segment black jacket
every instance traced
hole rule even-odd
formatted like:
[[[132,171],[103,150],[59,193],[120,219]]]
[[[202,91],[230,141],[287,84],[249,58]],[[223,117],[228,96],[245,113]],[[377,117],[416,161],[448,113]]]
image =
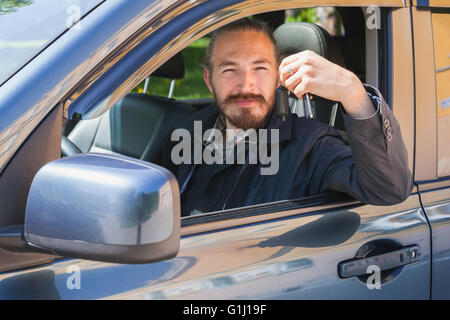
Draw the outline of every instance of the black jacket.
[[[365,203],[379,205],[390,205],[404,201],[409,195],[413,187],[412,176],[408,168],[408,160],[406,148],[403,142],[398,122],[376,88],[365,86],[370,93],[382,98],[377,114],[368,119],[358,120],[344,114],[344,120],[350,146],[345,143],[338,131],[315,120],[300,118],[291,113],[284,122],[273,112],[266,125],[267,129],[279,128],[279,169],[276,175],[261,175],[261,164],[236,165],[198,165],[188,164],[174,165],[170,159],[171,150],[175,143],[170,141],[161,150],[153,161],[167,168],[174,173],[180,186],[184,191],[181,196],[183,216],[194,214],[281,200],[293,199],[333,191],[344,192]],[[213,127],[218,114],[215,108],[209,108],[197,113],[195,120],[202,120],[203,130]]]

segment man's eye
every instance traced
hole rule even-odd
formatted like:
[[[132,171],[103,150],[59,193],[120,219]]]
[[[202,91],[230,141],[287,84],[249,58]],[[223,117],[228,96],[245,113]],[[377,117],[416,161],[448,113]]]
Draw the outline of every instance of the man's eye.
[[[254,69],[259,70],[267,70],[267,68],[265,67],[257,67]]]
[[[233,72],[235,70],[233,69],[225,69],[221,72],[225,73],[229,72]]]

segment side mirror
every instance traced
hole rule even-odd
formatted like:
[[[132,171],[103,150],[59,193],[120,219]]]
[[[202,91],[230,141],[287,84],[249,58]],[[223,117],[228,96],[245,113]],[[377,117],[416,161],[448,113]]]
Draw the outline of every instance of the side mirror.
[[[146,263],[172,258],[178,253],[180,240],[180,201],[178,184],[175,178],[168,170],[150,163],[123,156],[91,153],[65,158],[50,162],[39,170],[34,179],[28,197],[25,219],[24,238],[29,245],[50,251],[57,255],[116,263]]]

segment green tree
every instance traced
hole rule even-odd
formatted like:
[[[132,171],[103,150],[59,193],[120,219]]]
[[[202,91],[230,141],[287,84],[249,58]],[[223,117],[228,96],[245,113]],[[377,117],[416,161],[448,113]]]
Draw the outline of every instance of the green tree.
[[[33,3],[33,0],[0,0],[0,15],[3,14],[7,14],[11,13],[16,12],[18,8],[29,5]]]
[[[288,12],[288,15],[285,22],[307,22],[314,23],[318,22],[318,18],[317,17],[315,8],[306,8],[302,9],[292,10],[294,12]]]

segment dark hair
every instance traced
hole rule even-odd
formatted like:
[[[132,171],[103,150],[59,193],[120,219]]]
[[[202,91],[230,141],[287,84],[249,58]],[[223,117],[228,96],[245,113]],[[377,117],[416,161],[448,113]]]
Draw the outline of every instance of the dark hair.
[[[208,69],[211,74],[213,65],[212,56],[216,41],[219,37],[229,32],[238,31],[256,31],[264,33],[270,40],[272,44],[274,49],[274,53],[277,63],[281,62],[280,61],[280,54],[278,46],[273,34],[268,25],[261,21],[253,19],[247,18],[243,18],[227,25],[213,32],[211,36],[210,42],[205,54],[204,61],[204,67]]]

